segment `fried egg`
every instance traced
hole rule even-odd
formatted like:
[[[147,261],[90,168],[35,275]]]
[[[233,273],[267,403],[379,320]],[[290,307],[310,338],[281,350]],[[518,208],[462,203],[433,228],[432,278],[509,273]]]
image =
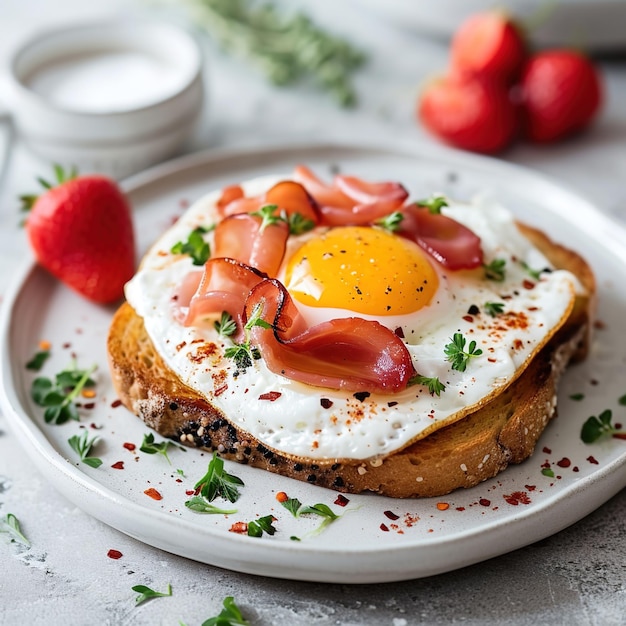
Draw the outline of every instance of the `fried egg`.
[[[180,379],[217,408],[232,422],[270,448],[292,456],[319,459],[369,459],[390,454],[477,409],[513,382],[568,317],[580,284],[570,272],[553,269],[546,258],[519,233],[511,213],[496,203],[478,199],[469,204],[452,202],[442,211],[479,235],[486,263],[498,259],[506,269],[501,280],[487,280],[484,269],[448,271],[415,243],[380,228],[359,226],[319,227],[304,234],[289,237],[285,256],[277,277],[283,283],[309,325],[346,316],[378,321],[404,340],[418,374],[426,378],[437,378],[444,387],[437,396],[424,384],[414,384],[395,394],[359,394],[302,384],[268,370],[262,358],[241,372],[223,352],[233,343],[209,325],[186,327],[176,320],[171,297],[189,272],[197,269],[187,255],[170,253],[173,245],[186,238],[195,227],[216,223],[218,191],[199,200],[147,253],[136,276],[126,285],[126,298],[141,317],[155,348]],[[453,369],[446,348],[457,333],[476,345],[464,371]],[[265,177],[243,184],[247,195],[259,194],[283,178]],[[204,236],[212,244],[210,232]]]

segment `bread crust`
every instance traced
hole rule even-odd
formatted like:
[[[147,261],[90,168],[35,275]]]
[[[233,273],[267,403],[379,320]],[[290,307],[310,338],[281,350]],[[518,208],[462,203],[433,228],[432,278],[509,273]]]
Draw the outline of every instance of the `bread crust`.
[[[108,358],[116,392],[124,405],[158,433],[188,446],[217,452],[224,458],[342,492],[357,493],[368,491],[398,498],[441,496],[461,487],[468,488],[496,475],[512,463],[520,463],[531,455],[540,436],[548,423],[556,414],[556,395],[559,378],[569,363],[584,359],[588,351],[595,310],[595,281],[592,271],[584,259],[574,252],[555,243],[539,230],[519,224],[520,231],[558,268],[569,269],[580,281],[587,294],[577,296],[575,306],[566,323],[533,359],[524,372],[505,390],[475,412],[382,459],[340,461],[298,458],[272,450],[230,422],[227,417],[187,386],[169,369],[155,349],[140,318],[128,303],[124,303],[114,315],[108,337]]]

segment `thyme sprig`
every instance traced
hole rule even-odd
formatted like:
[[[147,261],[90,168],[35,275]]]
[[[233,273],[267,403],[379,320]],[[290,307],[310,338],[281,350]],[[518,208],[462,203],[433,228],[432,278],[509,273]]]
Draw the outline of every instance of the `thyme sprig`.
[[[506,259],[495,259],[488,264],[483,265],[485,276],[488,280],[492,280],[498,282],[504,282],[506,275]]]
[[[302,13],[287,16],[269,3],[254,6],[247,0],[187,0],[193,19],[211,35],[226,50],[255,64],[273,84],[283,86],[310,79],[321,88],[330,92],[341,106],[353,106],[356,102],[356,95],[351,82],[351,75],[365,60],[364,55],[345,41],[329,34],[313,23],[311,19]]]
[[[476,341],[472,340],[469,344],[467,350],[465,350],[466,340],[461,333],[454,333],[451,342],[444,347],[444,351],[447,356],[447,361],[452,362],[452,369],[462,372],[465,372],[468,362],[473,358],[482,355],[482,350],[476,347]]]
[[[244,327],[245,338],[243,342],[230,347],[225,350],[224,355],[228,358],[232,358],[239,370],[244,370],[252,365],[253,360],[257,360],[261,358],[260,351],[255,347],[251,345],[250,331],[257,326],[267,329],[271,329],[272,325],[262,319],[262,306],[260,302],[254,308],[252,314]]]
[[[440,214],[443,207],[449,206],[447,199],[443,196],[439,195],[434,195],[429,198],[420,200],[415,203],[419,206],[427,208],[431,214]]]
[[[438,377],[428,377],[421,375],[417,374],[409,379],[408,385],[416,385],[414,384],[422,385],[427,387],[430,394],[440,396],[441,392],[445,391],[446,387],[439,379]]]

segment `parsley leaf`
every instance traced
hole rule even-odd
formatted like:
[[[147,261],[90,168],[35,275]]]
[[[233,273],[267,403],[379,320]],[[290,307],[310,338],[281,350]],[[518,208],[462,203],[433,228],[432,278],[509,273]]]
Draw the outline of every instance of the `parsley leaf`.
[[[441,208],[448,206],[447,200],[444,196],[438,195],[434,195],[429,198],[417,201],[418,206],[427,208],[431,214],[441,214]]]
[[[140,447],[140,451],[149,454],[161,454],[171,466],[171,462],[167,453],[167,450],[170,445],[175,446],[186,452],[185,448],[181,446],[177,446],[171,440],[164,440],[160,442],[155,442],[154,433],[148,433],[144,435],[142,443]]]
[[[452,369],[462,372],[464,372],[470,359],[478,356],[482,354],[482,350],[476,348],[476,342],[472,340],[469,344],[467,352],[465,350],[466,340],[461,333],[454,333],[451,343],[447,344],[444,349],[448,361],[452,363]]]
[[[298,512],[302,506],[302,503],[298,499],[294,498],[289,498],[281,502],[282,506],[286,508],[294,517],[298,517]]]
[[[171,249],[171,253],[176,254],[187,254],[191,257],[193,265],[202,266],[207,262],[210,256],[210,246],[204,239],[203,235],[210,230],[205,227],[199,226],[190,233],[186,242],[180,241],[174,244]]]
[[[243,480],[233,475],[227,473],[224,469],[224,461],[214,453],[213,457],[209,464],[207,473],[195,484],[195,489],[200,488],[200,494],[211,503],[216,497],[222,497],[234,503],[240,496],[238,486],[244,486]]]
[[[102,460],[98,458],[89,456],[89,453],[99,437],[95,436],[89,440],[88,431],[84,429],[82,435],[73,435],[68,441],[73,450],[77,452],[82,462],[94,468],[98,468],[102,464]]]
[[[41,370],[45,362],[50,356],[50,350],[43,350],[38,352],[27,362],[26,367],[27,369],[38,372]]]
[[[278,208],[278,206],[274,204],[266,205],[260,208],[258,211],[251,213],[252,216],[258,216],[262,218],[260,229],[262,231],[269,226],[273,225],[277,223],[285,221],[285,219],[280,215],[276,215],[275,212]]]
[[[136,606],[150,599],[160,597],[167,597],[172,596],[172,589],[171,584],[167,584],[167,592],[161,592],[155,591],[148,587],[144,585],[136,585],[132,587],[132,590],[140,594],[136,599]]]
[[[271,329],[272,325],[265,321],[261,318],[262,310],[262,305],[260,302],[253,310],[251,317],[244,326],[245,337],[245,341],[228,348],[225,350],[224,355],[228,358],[233,358],[238,369],[244,370],[252,365],[253,360],[257,360],[261,358],[260,350],[250,345],[250,332],[252,328],[256,326]]]
[[[34,378],[31,387],[31,397],[36,404],[45,408],[44,419],[47,423],[62,424],[70,420],[79,420],[78,410],[74,402],[76,398],[84,388],[96,385],[90,376],[96,370],[96,364],[87,370],[79,370],[74,362],[72,367],[59,372],[53,380],[43,377]]]
[[[485,302],[484,306],[486,313],[493,317],[503,313],[504,307],[504,303],[496,302]]]
[[[214,322],[214,326],[217,332],[222,336],[230,336],[236,333],[237,328],[236,323],[232,317],[228,312],[224,311],[223,310],[220,320]]]
[[[299,213],[293,213],[287,214],[284,211],[281,215],[287,223],[289,227],[289,233],[293,235],[299,235],[312,230],[315,226],[315,222],[305,217]]]
[[[215,617],[209,618],[202,623],[202,626],[250,626],[250,622],[245,619],[235,602],[233,596],[227,596],[223,602],[223,608],[219,614]]]
[[[494,259],[491,263],[483,265],[484,272],[487,279],[495,281],[500,282],[504,281],[506,273],[505,267],[506,265],[506,259]]]
[[[441,383],[438,377],[428,377],[417,374],[409,380],[409,385],[417,384],[426,386],[430,394],[440,396],[441,392],[446,390],[445,384]]]
[[[27,547],[30,547],[30,542],[22,532],[19,521],[15,515],[11,513],[8,513],[3,521],[0,518],[0,532],[4,533],[8,533],[11,539],[11,542],[17,542]]]
[[[390,214],[386,216],[375,222],[376,225],[380,226],[386,230],[390,232],[396,232],[398,231],[403,220],[404,216],[401,211],[395,211]]]
[[[581,431],[581,438],[584,443],[592,443],[604,436],[612,436],[619,432],[621,432],[612,425],[612,411],[608,409],[605,410],[597,416],[590,416],[583,425]]]
[[[195,496],[184,503],[186,507],[198,513],[215,514],[233,514],[238,511],[235,509],[221,509],[213,505],[203,496]]]
[[[275,535],[276,529],[273,525],[275,518],[271,515],[261,517],[253,521],[248,522],[247,526],[248,528],[247,532],[248,536],[257,537],[261,537],[264,532],[270,535]]]

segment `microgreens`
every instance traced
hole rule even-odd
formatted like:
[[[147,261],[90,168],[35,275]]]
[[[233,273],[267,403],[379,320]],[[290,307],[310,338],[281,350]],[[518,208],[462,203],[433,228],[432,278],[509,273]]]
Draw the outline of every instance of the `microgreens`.
[[[38,372],[40,371],[47,360],[50,356],[50,350],[42,350],[37,352],[26,364],[26,368],[33,371]]]
[[[87,370],[79,370],[74,362],[72,366],[58,373],[53,380],[43,377],[36,378],[31,384],[31,397],[37,405],[45,407],[44,415],[45,423],[62,424],[71,419],[79,421],[78,410],[74,402],[76,398],[84,388],[92,386],[96,384],[90,377],[96,368],[96,364]]]
[[[444,349],[448,361],[452,363],[452,369],[462,372],[466,371],[466,366],[470,359],[478,356],[482,354],[482,350],[476,348],[476,343],[473,339],[469,344],[468,349],[469,350],[465,351],[466,340],[461,333],[454,333],[451,343],[447,344]]]
[[[544,476],[551,477],[555,477],[555,473],[554,472],[551,468],[547,467],[543,467],[545,468],[542,468],[541,472]]]
[[[315,226],[315,222],[305,217],[299,213],[293,213],[287,214],[284,211],[281,215],[288,225],[290,234],[295,235],[299,235],[312,230]]]
[[[296,518],[306,514],[314,514],[324,518],[321,524],[314,532],[314,534],[319,534],[331,523],[341,517],[332,511],[326,504],[320,503],[311,506],[303,505],[297,498],[289,498],[281,502],[282,506],[284,507]]]
[[[198,513],[213,514],[233,514],[238,511],[235,509],[221,509],[213,505],[203,496],[193,496],[191,499],[185,502],[186,507]]]
[[[243,480],[233,475],[227,473],[224,469],[224,461],[214,453],[213,457],[208,466],[208,471],[195,485],[195,489],[200,489],[200,494],[210,502],[219,497],[224,498],[234,503],[240,496],[238,486],[244,486]]]
[[[271,515],[266,515],[268,516],[261,517],[247,523],[247,534],[252,537],[261,537],[265,533],[271,535],[275,535],[276,529],[273,525],[275,518]]]
[[[399,211],[395,211],[390,214],[382,218],[375,223],[379,226],[391,232],[395,232],[399,230],[401,223],[404,219],[404,215]]]
[[[30,542],[22,532],[19,521],[15,515],[9,512],[4,519],[0,519],[0,532],[9,534],[11,542],[17,542],[27,547],[30,547]]]
[[[169,440],[164,440],[160,442],[155,442],[154,433],[148,433],[144,435],[142,443],[140,447],[140,451],[149,454],[161,454],[171,466],[171,462],[167,453],[168,448],[170,445],[175,446],[183,451],[187,451],[182,446],[178,446]]]
[[[504,307],[504,303],[496,302],[485,302],[484,306],[486,313],[493,317],[503,313]]]
[[[522,261],[521,264],[522,266],[530,276],[536,280],[540,279],[541,272],[546,271],[542,269],[538,270],[531,268],[526,262]]]
[[[417,384],[426,386],[430,394],[440,396],[441,392],[446,390],[445,384],[441,383],[438,377],[428,377],[417,374],[410,379],[408,384],[411,385]]]
[[[418,206],[427,208],[431,214],[441,214],[441,208],[448,206],[448,202],[444,196],[435,195],[429,198],[417,201]]]
[[[581,438],[584,443],[592,443],[604,436],[622,435],[621,431],[612,425],[612,410],[606,409],[597,416],[590,416],[583,425],[581,431]]]
[[[237,329],[236,323],[232,317],[228,312],[224,311],[223,310],[220,320],[214,322],[214,326],[216,330],[220,335],[225,337],[233,335]]]
[[[582,393],[576,393],[571,395],[570,394],[569,398],[574,401],[580,401],[584,399],[585,397],[586,396]]]
[[[224,355],[228,358],[233,358],[238,369],[243,370],[252,365],[253,360],[257,360],[261,358],[260,350],[250,345],[250,331],[257,326],[270,330],[273,326],[261,318],[262,310],[262,306],[260,302],[253,310],[251,317],[244,326],[245,337],[245,341],[228,348],[225,350]]]
[[[495,281],[500,282],[504,281],[506,273],[505,267],[506,265],[506,259],[495,259],[488,264],[483,265],[484,272],[487,279]]]
[[[276,215],[275,213],[278,208],[276,204],[265,205],[257,211],[250,214],[262,218],[260,229],[262,231],[269,226],[285,221],[281,215]]]
[[[186,478],[186,476],[184,472],[184,470],[180,469],[176,469],[176,473],[183,478]]]
[[[216,616],[203,621],[202,626],[250,626],[250,622],[244,618],[240,610],[236,604],[232,596],[228,596],[223,601],[223,608],[220,613]]]
[[[187,241],[180,241],[174,244],[171,249],[171,254],[187,254],[191,257],[193,265],[201,266],[206,263],[210,256],[210,246],[204,239],[203,235],[211,229],[200,226],[194,229],[189,235]]]
[[[82,462],[94,468],[98,468],[102,464],[102,460],[98,458],[89,456],[90,451],[95,444],[98,438],[97,435],[90,439],[89,440],[88,431],[85,429],[81,435],[73,435],[68,441],[73,450],[77,452]]]
[[[159,592],[152,589],[144,585],[136,585],[132,587],[132,590],[140,594],[140,595],[136,597],[136,606],[150,599],[160,597],[167,597],[172,596],[172,589],[171,584],[167,584],[167,592]]]

